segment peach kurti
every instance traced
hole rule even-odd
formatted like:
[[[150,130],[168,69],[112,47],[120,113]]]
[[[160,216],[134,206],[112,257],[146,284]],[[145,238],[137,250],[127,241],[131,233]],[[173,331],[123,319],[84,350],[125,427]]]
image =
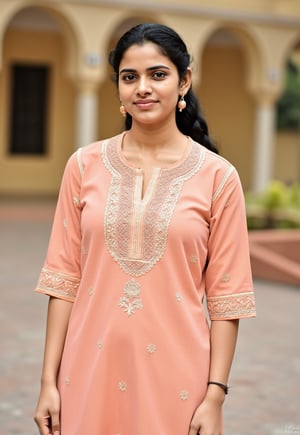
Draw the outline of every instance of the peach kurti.
[[[208,313],[212,320],[250,317],[255,315],[243,195],[237,172],[228,162],[190,139],[188,149],[180,161],[167,169],[155,168],[143,197],[143,172],[128,163],[121,154],[122,135],[86,146],[72,155],[66,167],[62,183],[47,256],[36,291],[74,302],[58,379],[61,401],[62,435],[187,435],[190,422],[195,409],[201,402],[206,392],[209,366],[209,328],[203,301],[206,294]]]

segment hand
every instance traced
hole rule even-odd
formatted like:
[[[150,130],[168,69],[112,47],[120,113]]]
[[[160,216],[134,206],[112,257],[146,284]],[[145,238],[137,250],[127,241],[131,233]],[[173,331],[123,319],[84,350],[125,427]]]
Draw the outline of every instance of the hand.
[[[55,385],[53,386],[42,387],[39,399],[35,413],[34,419],[39,429],[40,435],[60,435],[60,396],[58,391]]]
[[[190,425],[190,429],[188,435],[222,435],[222,401],[206,396],[205,400],[201,404],[196,410],[194,414]]]

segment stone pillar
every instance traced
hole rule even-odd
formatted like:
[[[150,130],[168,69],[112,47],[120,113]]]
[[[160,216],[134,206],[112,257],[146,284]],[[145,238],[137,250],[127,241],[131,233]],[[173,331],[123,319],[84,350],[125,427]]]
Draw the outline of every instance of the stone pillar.
[[[97,140],[97,129],[98,107],[98,86],[94,83],[83,82],[77,85],[77,92],[76,123],[76,135],[75,142],[76,148],[86,145],[96,140]]]
[[[274,99],[259,98],[261,99],[257,99],[256,118],[254,142],[253,178],[252,181],[252,189],[257,192],[264,190],[268,183],[273,178],[274,149],[276,130],[275,122],[276,112],[275,103]]]

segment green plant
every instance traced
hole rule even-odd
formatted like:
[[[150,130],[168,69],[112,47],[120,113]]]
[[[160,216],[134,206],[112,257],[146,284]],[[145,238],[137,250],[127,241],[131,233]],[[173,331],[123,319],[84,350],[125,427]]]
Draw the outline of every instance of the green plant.
[[[246,194],[246,199],[247,221],[249,230],[256,229],[293,228],[300,228],[300,186],[297,182],[291,185],[286,185],[279,181],[273,180],[275,181],[270,182],[265,191],[257,194],[249,193]]]
[[[278,102],[277,107],[277,126],[278,130],[289,130],[300,131],[300,76],[299,67],[291,57],[287,63],[286,68],[285,89],[281,97]]]

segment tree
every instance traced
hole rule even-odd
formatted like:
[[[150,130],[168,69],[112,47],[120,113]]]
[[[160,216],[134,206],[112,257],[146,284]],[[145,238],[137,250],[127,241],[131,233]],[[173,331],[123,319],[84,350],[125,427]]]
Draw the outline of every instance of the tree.
[[[280,130],[289,130],[300,131],[300,75],[299,66],[290,58],[287,63],[286,72],[286,81],[285,90],[283,94],[278,102],[277,107],[277,128]]]

